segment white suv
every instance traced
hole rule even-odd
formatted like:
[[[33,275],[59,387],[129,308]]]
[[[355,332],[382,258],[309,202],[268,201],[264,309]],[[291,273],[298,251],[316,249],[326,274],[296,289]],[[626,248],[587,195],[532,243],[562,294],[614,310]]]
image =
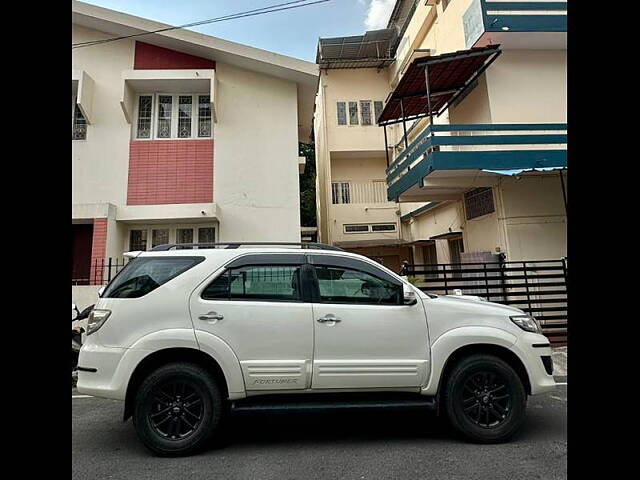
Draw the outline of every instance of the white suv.
[[[167,245],[129,255],[134,257],[104,290],[89,318],[86,340],[79,355],[77,388],[81,393],[125,401],[124,419],[131,417],[141,441],[154,452],[167,455],[188,454],[221,431],[221,420],[233,410],[290,408],[294,406],[305,408],[407,406],[429,407],[444,411],[456,429],[475,442],[506,441],[522,424],[527,397],[554,389],[550,344],[536,320],[520,310],[474,297],[427,295],[390,270],[365,257],[320,244],[217,244],[204,247]]]

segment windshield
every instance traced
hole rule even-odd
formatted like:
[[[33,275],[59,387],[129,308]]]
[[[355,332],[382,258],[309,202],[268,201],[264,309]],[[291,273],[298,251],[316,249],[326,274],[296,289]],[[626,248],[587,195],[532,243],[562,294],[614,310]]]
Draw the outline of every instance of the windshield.
[[[175,257],[139,257],[131,260],[106,288],[101,297],[106,298],[138,298],[145,295],[203,261],[205,257],[187,257],[177,256]]]

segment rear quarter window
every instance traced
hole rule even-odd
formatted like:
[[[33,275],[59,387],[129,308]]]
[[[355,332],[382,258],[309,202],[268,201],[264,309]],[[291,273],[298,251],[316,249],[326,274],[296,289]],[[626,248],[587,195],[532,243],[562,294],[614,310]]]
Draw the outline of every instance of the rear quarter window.
[[[140,298],[180,275],[204,260],[204,257],[189,257],[177,256],[175,257],[139,257],[131,260],[106,288],[101,298]]]

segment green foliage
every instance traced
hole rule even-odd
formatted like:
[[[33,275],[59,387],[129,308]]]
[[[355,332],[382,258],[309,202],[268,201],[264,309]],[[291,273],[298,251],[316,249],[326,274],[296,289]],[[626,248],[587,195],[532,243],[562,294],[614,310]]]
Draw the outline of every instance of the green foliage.
[[[299,155],[306,157],[305,172],[299,176],[300,186],[300,214],[301,226],[308,226],[310,227],[317,226],[316,219],[316,175],[315,152],[315,148],[314,144],[299,143]]]

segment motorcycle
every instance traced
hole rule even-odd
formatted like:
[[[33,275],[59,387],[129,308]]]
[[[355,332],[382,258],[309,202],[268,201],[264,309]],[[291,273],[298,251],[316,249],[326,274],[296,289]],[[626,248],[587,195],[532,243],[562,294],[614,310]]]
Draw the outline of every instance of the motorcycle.
[[[72,384],[73,385],[78,363],[79,352],[82,345],[82,335],[86,330],[78,324],[76,323],[87,318],[95,305],[91,305],[80,312],[75,304],[72,304],[72,333],[71,338],[72,342],[71,351],[71,362]]]

